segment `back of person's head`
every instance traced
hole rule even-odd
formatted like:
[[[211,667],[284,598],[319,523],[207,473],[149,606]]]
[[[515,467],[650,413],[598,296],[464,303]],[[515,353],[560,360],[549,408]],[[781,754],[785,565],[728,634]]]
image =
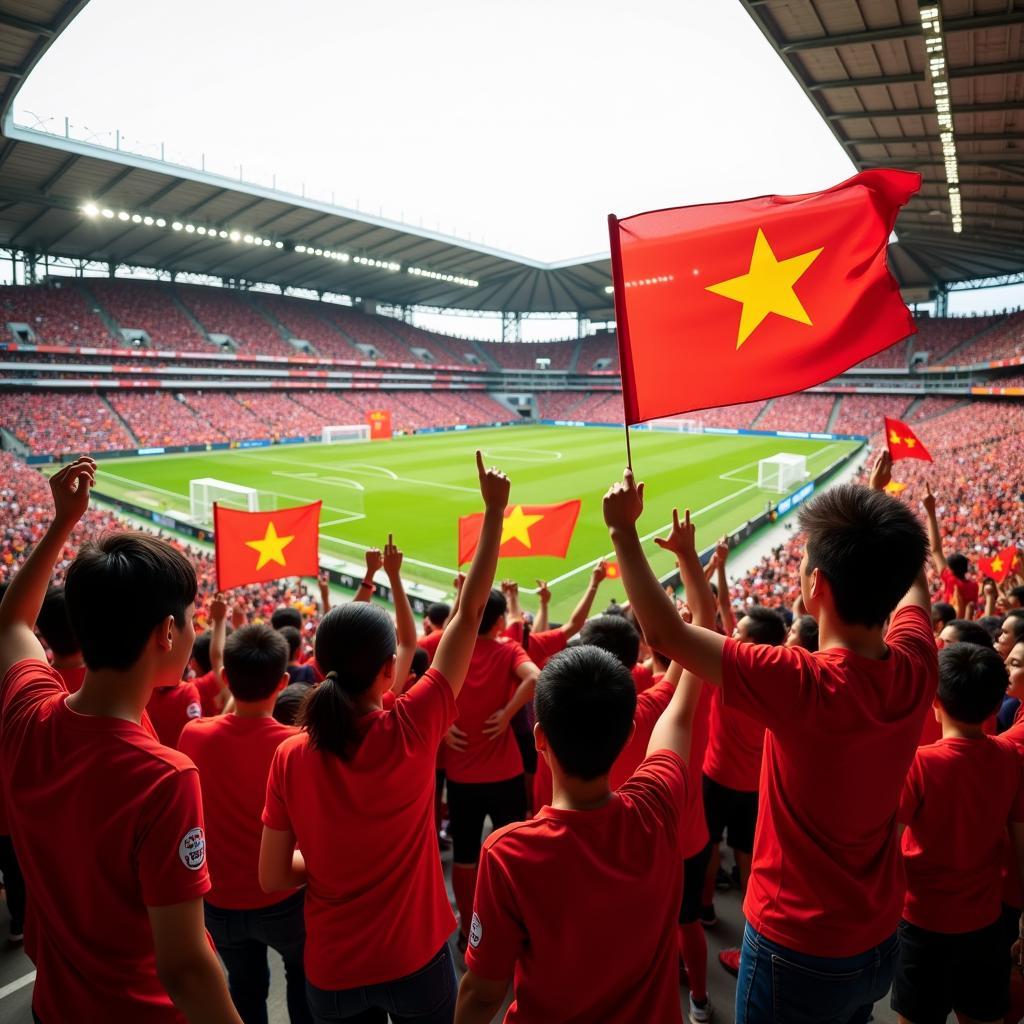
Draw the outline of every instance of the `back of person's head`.
[[[196,667],[200,675],[204,675],[212,670],[212,664],[210,653],[212,638],[210,630],[196,637],[193,643],[192,654],[192,659],[196,662]]]
[[[952,553],[947,558],[947,563],[950,570],[958,579],[964,580],[969,569],[969,563],[967,558],[963,554],[957,553]]]
[[[636,707],[636,689],[631,674],[618,658],[595,646],[580,644],[556,654],[547,662],[536,684],[535,705],[537,722],[544,734],[551,752],[567,775],[589,781],[608,773],[630,736]]]
[[[994,642],[1001,632],[1002,622],[1002,618],[997,615],[984,616],[977,620],[978,624],[982,626],[987,631]]]
[[[488,597],[478,631],[479,635],[483,636],[489,633],[507,613],[507,601],[503,593],[497,589],[492,589]]]
[[[971,620],[959,619],[954,619],[945,626],[939,637],[947,644],[964,643],[985,647],[993,648],[993,639],[987,630],[979,623]]]
[[[56,657],[70,657],[78,654],[80,650],[79,643],[69,619],[64,586],[54,585],[49,588],[40,609],[36,624],[38,631]]]
[[[271,616],[270,625],[276,630],[280,630],[287,626],[291,626],[300,631],[302,630],[303,620],[301,612],[296,608],[288,606],[283,606],[274,610]]]
[[[65,592],[68,614],[74,634],[78,637],[86,666],[91,670],[126,670],[138,661],[155,629],[170,616],[178,629],[189,629],[187,650],[181,651],[180,675],[191,653],[191,623],[185,616],[196,597],[197,583],[194,568],[186,558],[169,544],[149,534],[132,532],[109,533],[97,542],[84,544],[66,573]]]
[[[931,607],[931,616],[934,626],[943,627],[956,618],[956,612],[954,608],[951,604],[944,602],[934,602]]]
[[[296,724],[302,704],[312,688],[308,683],[289,683],[278,695],[274,705],[273,718],[282,724],[291,726]]]
[[[451,606],[442,602],[436,602],[428,606],[424,617],[436,631],[443,628],[451,613]]]
[[[791,629],[790,640],[791,645],[800,647],[815,653],[819,647],[819,630],[817,621],[811,615],[801,615],[794,618]]]
[[[604,614],[588,620],[584,625],[580,634],[580,645],[591,645],[602,649],[615,657],[629,671],[636,665],[639,654],[640,642],[640,635],[636,628],[625,616]]]
[[[970,643],[952,643],[939,652],[939,679],[937,697],[947,714],[954,720],[970,724],[981,724],[999,709],[1008,685],[1007,669],[1001,658],[992,648]]]
[[[288,654],[290,661],[294,661],[298,654],[301,646],[302,640],[300,630],[289,624],[276,630],[286,642],[288,649]]]
[[[225,640],[224,655],[224,670],[228,687],[238,701],[253,702],[265,700],[275,692],[285,673],[288,661],[288,645],[281,633],[266,625],[250,624],[236,630]]]
[[[800,525],[806,533],[806,571],[809,576],[816,568],[828,583],[837,616],[846,624],[880,628],[922,570],[927,549],[926,534],[916,516],[905,504],[886,494],[855,484],[836,485],[817,495],[799,511]]]
[[[1012,606],[1015,608],[1020,608],[1024,607],[1024,585],[1012,587],[1009,593],[1009,600],[1016,603]]]
[[[1002,649],[1004,654],[1015,644],[1024,639],[1024,609],[1011,609],[1002,620],[997,642]]]
[[[430,663],[430,658],[428,653],[424,648],[417,646],[410,665],[410,674],[417,680],[423,676],[429,667]]]
[[[306,729],[313,747],[347,760],[353,756],[360,741],[356,700],[371,688],[383,668],[394,659],[397,645],[395,626],[384,610],[368,602],[353,602],[334,607],[323,618],[316,633],[315,650],[316,662],[325,676],[323,682],[311,690],[300,712],[299,723]]]
[[[773,609],[761,606],[751,606],[737,625],[738,638],[745,642],[776,646],[785,643],[787,629],[783,618]]]

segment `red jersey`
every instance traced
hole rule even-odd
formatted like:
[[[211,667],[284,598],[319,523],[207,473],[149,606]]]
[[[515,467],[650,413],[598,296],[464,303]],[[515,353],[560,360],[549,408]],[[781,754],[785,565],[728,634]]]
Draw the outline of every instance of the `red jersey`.
[[[974,604],[977,609],[979,594],[979,587],[976,581],[965,579],[960,579],[947,567],[940,573],[941,591],[941,601],[956,605],[953,598],[958,591],[961,596],[961,602],[965,611],[968,604]]]
[[[505,706],[512,697],[520,682],[515,670],[532,661],[523,648],[513,641],[478,637],[464,684],[457,699],[458,713],[456,724],[468,737],[466,751],[456,751],[447,747],[444,752],[444,766],[448,778],[456,782],[475,783],[496,782],[513,778],[523,773],[522,759],[514,734],[510,728],[496,739],[487,738],[482,731],[487,719]]]
[[[638,663],[633,667],[631,671],[638,693],[641,693],[653,686],[655,682],[655,677],[651,670],[646,666]]]
[[[275,752],[280,743],[298,733],[297,729],[280,723],[271,717],[246,717],[230,714],[188,722],[180,734],[178,749],[193,761],[199,772],[209,844],[209,868],[212,886],[206,897],[208,903],[224,909],[241,910],[263,908],[285,899],[294,889],[268,894],[261,889],[258,880],[258,867],[262,830],[262,816],[270,767]]]
[[[320,989],[337,990],[386,982],[410,974],[427,964],[456,926],[443,881],[434,822],[435,758],[439,744],[456,716],[455,702],[448,682],[432,669],[396,700],[392,711],[374,711],[362,718],[363,740],[350,762],[311,748],[306,732],[284,741],[273,756],[262,823],[272,829],[294,833],[307,867],[305,968],[307,978]]]
[[[417,645],[426,650],[432,661],[443,634],[441,631],[436,631],[430,634],[418,636]]]
[[[907,879],[903,916],[909,923],[935,932],[956,933],[972,931],[991,925],[1000,915],[1003,853],[1008,821],[1024,822],[1024,766],[1014,746],[988,738],[968,739],[951,737],[918,749],[903,788],[898,820],[907,827],[903,834],[902,847]]]
[[[183,682],[175,686],[154,688],[146,709],[159,738],[164,745],[176,748],[180,734],[186,723],[202,716],[201,700],[197,689],[192,682]]]
[[[837,647],[812,654],[804,649],[753,645],[726,639],[723,655],[722,701],[767,725],[752,870],[744,905],[746,919],[768,939],[809,955],[851,957],[878,945],[895,931],[902,913],[904,878],[895,821],[903,784],[914,757],[925,714],[929,713],[937,686],[937,652],[928,613],[913,605],[895,612],[886,638],[888,657],[877,661]]]
[[[213,717],[219,714],[221,709],[220,695],[221,687],[215,672],[211,670],[203,675],[198,676],[191,681],[198,691],[201,709],[203,717]]]
[[[484,841],[466,959],[467,967],[483,978],[498,980],[514,977],[514,1000],[504,1019],[509,1022],[601,1021],[605,1024],[633,1024],[640,1021],[667,1024],[681,1021],[678,981],[677,920],[682,883],[678,833],[680,809],[687,803],[688,779],[685,765],[673,752],[661,751],[646,759],[635,774],[600,808],[583,812],[545,807],[535,818],[499,829]]]
[[[565,649],[568,639],[565,632],[560,628],[545,631],[531,632],[527,640],[526,650],[531,660],[541,669],[551,657]]]
[[[766,727],[749,716],[723,704],[720,692],[716,692],[711,702],[709,718],[709,738],[702,768],[704,774],[720,785],[742,792],[754,792],[758,791]]]
[[[13,796],[8,809],[32,905],[31,922],[44,923],[29,937],[37,971],[32,1007],[42,1021],[137,1021],[143,1024],[185,1024],[157,977],[152,933],[146,908],[199,899],[209,888],[199,778],[187,757],[156,742],[140,725],[115,718],[79,715],[66,706],[67,693],[58,674],[43,661],[25,660],[12,667],[0,685],[0,768]],[[90,853],[87,858],[68,860],[69,846]]]
[[[1003,882],[1002,902],[1019,911],[1024,906],[1024,899],[1016,853],[1008,834],[1004,843]],[[1024,764],[1024,702],[1016,711],[1013,724],[996,738],[997,741],[1014,749]]]
[[[69,694],[77,692],[81,687],[87,671],[85,664],[69,668],[57,668],[56,670],[62,679]]]

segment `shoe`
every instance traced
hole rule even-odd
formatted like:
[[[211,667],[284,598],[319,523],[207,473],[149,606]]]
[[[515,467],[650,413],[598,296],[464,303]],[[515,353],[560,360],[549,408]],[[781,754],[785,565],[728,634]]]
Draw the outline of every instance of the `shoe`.
[[[718,920],[713,903],[701,906],[699,913],[699,921],[703,927],[708,928],[717,925]]]
[[[5,942],[5,949],[9,951],[21,948],[24,943],[24,934],[22,933],[9,932]]]
[[[689,1003],[689,1021],[693,1024],[706,1024],[713,1019],[713,1010],[709,998],[705,999],[703,1006],[698,1006],[690,994]]]
[[[725,892],[730,890],[733,886],[732,878],[725,870],[719,867],[716,875],[715,888],[719,891]]]
[[[739,948],[722,950],[718,955],[719,962],[726,971],[735,977],[738,977],[741,952]]]

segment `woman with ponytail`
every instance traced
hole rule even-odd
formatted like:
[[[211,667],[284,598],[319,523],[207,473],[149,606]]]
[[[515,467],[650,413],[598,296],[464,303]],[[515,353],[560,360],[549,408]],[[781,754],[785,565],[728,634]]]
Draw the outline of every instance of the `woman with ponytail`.
[[[307,884],[305,965],[310,1006],[317,1023],[340,1022],[419,1024],[451,1024],[457,985],[447,938],[455,927],[442,876],[434,827],[435,758],[438,746],[457,715],[455,700],[463,684],[495,571],[510,482],[497,469],[486,470],[477,451],[477,471],[485,509],[479,544],[464,585],[460,605],[439,643],[431,668],[385,711],[382,697],[409,669],[396,654],[396,629],[384,610],[365,602],[336,606],[322,619],[315,641],[316,661],[327,678],[309,694],[299,715],[302,732],[278,747],[268,784],[260,862],[260,883],[267,892]],[[383,564],[394,592],[400,634],[405,640],[407,605],[400,577],[401,553],[389,542]]]

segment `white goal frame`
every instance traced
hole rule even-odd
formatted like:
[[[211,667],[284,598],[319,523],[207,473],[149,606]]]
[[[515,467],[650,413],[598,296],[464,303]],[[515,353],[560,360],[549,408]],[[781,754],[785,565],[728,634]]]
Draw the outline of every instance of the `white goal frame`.
[[[330,425],[322,427],[322,443],[326,444],[350,442],[371,441],[371,426],[366,423],[356,424]]]
[[[260,511],[259,493],[256,489],[213,478],[206,477],[189,480],[189,496],[190,518],[197,523],[212,523],[214,502],[233,508],[251,512]]]
[[[652,431],[675,432],[693,434],[702,434],[704,430],[703,422],[697,418],[675,417],[667,417],[648,421],[647,428]]]
[[[760,460],[758,464],[758,488],[784,494],[807,479],[808,475],[805,456],[787,453],[780,453],[773,456]]]

